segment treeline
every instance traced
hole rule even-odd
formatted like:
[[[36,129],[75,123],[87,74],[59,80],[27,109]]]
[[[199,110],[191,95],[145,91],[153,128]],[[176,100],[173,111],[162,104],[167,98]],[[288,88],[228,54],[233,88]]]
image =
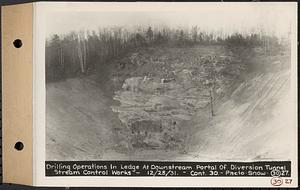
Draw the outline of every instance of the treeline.
[[[118,56],[121,56],[130,51],[136,48],[154,45],[163,45],[178,46],[182,47],[186,46],[218,44],[233,46],[247,46],[249,47],[262,46],[266,52],[271,50],[271,47],[278,46],[279,42],[278,37],[270,36],[263,34],[241,34],[237,33],[230,35],[225,35],[221,33],[209,33],[201,31],[196,25],[189,30],[179,29],[161,28],[163,29],[149,27],[145,28],[138,28],[134,30],[129,30],[119,27],[101,29],[98,31],[90,31],[72,32],[60,36],[55,34],[46,40],[46,82],[57,81],[76,76],[89,74],[94,71],[97,65],[101,64],[105,64],[110,60]]]

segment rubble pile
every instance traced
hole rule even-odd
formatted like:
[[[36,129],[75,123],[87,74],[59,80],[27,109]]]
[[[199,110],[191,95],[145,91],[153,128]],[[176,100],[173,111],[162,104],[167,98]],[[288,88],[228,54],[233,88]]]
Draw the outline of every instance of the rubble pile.
[[[113,112],[117,113],[120,120],[125,127],[122,129],[127,131],[127,140],[134,148],[145,147],[157,149],[166,149],[183,147],[186,136],[184,132],[188,126],[184,124],[191,119],[199,109],[204,109],[210,104],[211,98],[216,98],[225,94],[228,87],[231,84],[235,77],[240,75],[244,67],[240,60],[229,51],[222,47],[195,47],[191,48],[146,48],[130,54],[121,60],[117,60],[119,66],[115,70],[112,77],[115,81],[119,81],[113,99],[120,103],[111,107]]]

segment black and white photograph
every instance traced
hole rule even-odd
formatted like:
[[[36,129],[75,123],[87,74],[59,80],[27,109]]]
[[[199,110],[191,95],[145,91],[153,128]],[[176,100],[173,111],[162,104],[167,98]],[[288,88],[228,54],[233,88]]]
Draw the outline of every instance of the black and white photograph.
[[[221,4],[207,5],[199,3],[190,8],[179,6],[172,6],[156,4],[147,10],[147,3],[144,10],[126,8],[110,11],[80,10],[58,11],[46,16],[45,54],[46,108],[45,148],[47,161],[89,161],[98,160],[157,161],[258,161],[292,160],[294,154],[296,129],[292,77],[296,62],[291,61],[291,42],[295,15],[290,14],[290,6],[283,4]],[[102,5],[94,4],[95,8]]]

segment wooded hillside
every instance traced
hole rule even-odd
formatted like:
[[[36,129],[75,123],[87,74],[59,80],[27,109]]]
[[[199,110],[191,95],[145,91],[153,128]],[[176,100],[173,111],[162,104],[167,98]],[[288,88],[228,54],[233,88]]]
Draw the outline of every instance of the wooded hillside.
[[[150,26],[146,28],[139,27],[135,30],[131,30],[120,27],[106,28],[95,31],[87,31],[73,32],[63,35],[59,35],[55,34],[49,37],[46,42],[46,76],[47,82],[62,80],[82,75],[87,75],[95,71],[96,67],[102,64],[106,64],[110,61],[127,53],[133,51],[137,48],[156,45],[174,47],[191,47],[197,45],[209,45],[213,44],[233,46],[261,47],[264,52],[274,52],[274,47],[277,48],[283,43],[283,39],[279,39],[275,36],[269,35],[263,32],[257,33],[242,34],[238,33],[232,34],[224,34],[220,32],[210,33],[202,31],[199,27],[195,26],[190,29],[186,29],[154,28]]]

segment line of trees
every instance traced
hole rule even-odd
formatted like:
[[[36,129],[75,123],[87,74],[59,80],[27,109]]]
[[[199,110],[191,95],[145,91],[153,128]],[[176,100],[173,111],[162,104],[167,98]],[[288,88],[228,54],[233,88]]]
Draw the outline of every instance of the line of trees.
[[[268,35],[263,33],[241,34],[237,33],[229,35],[226,35],[222,33],[210,33],[202,31],[196,26],[189,29],[183,29],[157,28],[149,27],[130,30],[121,27],[117,27],[100,29],[97,31],[89,31],[71,32],[64,35],[60,35],[55,34],[49,37],[46,41],[46,78],[47,82],[63,80],[64,79],[81,75],[86,75],[94,71],[97,65],[105,64],[115,57],[124,55],[126,53],[136,48],[147,46],[156,45],[183,46],[203,45],[218,44],[234,46],[247,46],[251,47],[260,46],[264,47],[265,51],[269,51],[272,47],[280,45],[277,37]]]

